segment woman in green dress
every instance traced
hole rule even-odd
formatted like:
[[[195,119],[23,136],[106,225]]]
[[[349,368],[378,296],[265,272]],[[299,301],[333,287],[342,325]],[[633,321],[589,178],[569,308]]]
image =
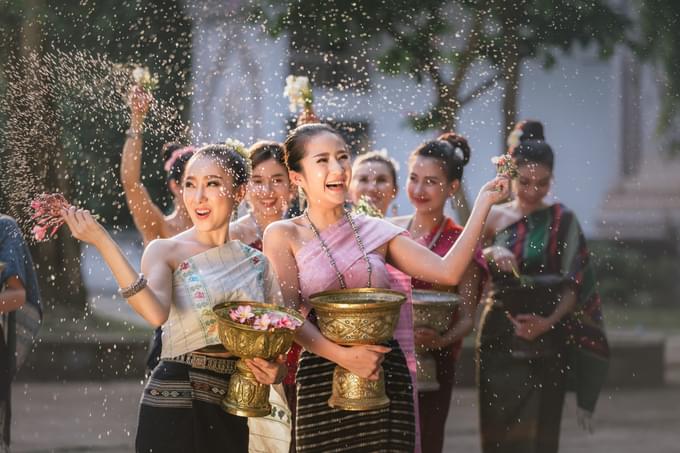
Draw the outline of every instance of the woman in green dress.
[[[599,298],[584,236],[574,213],[560,203],[548,204],[545,200],[552,183],[554,156],[551,147],[542,140],[524,140],[512,150],[518,169],[518,176],[514,182],[514,201],[492,208],[485,229],[485,255],[491,264],[492,288],[481,317],[477,344],[481,434],[483,453],[549,453],[558,451],[561,415],[568,380],[576,385],[580,421],[587,423],[594,408],[607,368],[608,346],[603,332]]]

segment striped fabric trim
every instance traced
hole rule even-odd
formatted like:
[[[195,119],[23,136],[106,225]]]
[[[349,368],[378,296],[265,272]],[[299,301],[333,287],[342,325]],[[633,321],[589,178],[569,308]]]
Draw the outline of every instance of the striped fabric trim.
[[[193,391],[191,383],[187,381],[168,381],[154,378],[150,378],[144,390],[141,402],[141,404],[154,407],[175,408],[191,408]]]
[[[413,452],[415,443],[415,422],[413,400],[413,388],[404,357],[396,342],[391,342],[392,352],[388,353],[383,364],[386,378],[386,390],[391,402],[390,407],[374,411],[354,412],[330,408],[327,403],[332,391],[332,377],[335,364],[308,352],[302,352],[296,381],[298,385],[296,440],[297,452],[381,452],[385,451],[402,452]]]

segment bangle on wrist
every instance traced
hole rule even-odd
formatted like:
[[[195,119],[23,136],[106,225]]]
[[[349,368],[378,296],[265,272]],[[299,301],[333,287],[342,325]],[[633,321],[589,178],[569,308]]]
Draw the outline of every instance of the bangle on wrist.
[[[142,134],[141,129],[136,129],[130,128],[125,131],[125,133],[126,137],[131,138],[139,138]]]
[[[144,275],[140,273],[137,279],[130,285],[124,288],[119,288],[118,292],[123,298],[127,299],[132,297],[144,289],[147,285],[147,281]]]

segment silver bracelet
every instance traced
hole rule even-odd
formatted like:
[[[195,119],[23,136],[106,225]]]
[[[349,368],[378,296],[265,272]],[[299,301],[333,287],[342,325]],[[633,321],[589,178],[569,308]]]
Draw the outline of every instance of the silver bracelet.
[[[142,134],[141,130],[135,130],[131,128],[130,128],[125,131],[125,133],[126,137],[131,138],[139,138]]]
[[[136,281],[130,285],[124,288],[119,288],[118,292],[123,298],[127,299],[135,295],[145,288],[146,288],[148,282],[145,277],[141,272]]]

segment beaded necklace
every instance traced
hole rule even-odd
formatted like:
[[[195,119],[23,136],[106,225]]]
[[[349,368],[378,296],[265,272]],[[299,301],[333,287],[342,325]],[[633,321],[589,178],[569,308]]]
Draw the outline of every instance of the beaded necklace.
[[[304,215],[310,226],[315,236],[319,241],[322,249],[328,258],[336,274],[337,279],[342,290],[347,288],[344,277],[339,270],[335,261],[327,245],[321,236],[318,230],[311,220],[307,210],[305,210]],[[356,225],[349,211],[345,210],[345,215],[353,232],[356,242],[362,254],[367,266],[368,279],[367,286],[369,289],[371,286],[372,266],[360,236]]]

